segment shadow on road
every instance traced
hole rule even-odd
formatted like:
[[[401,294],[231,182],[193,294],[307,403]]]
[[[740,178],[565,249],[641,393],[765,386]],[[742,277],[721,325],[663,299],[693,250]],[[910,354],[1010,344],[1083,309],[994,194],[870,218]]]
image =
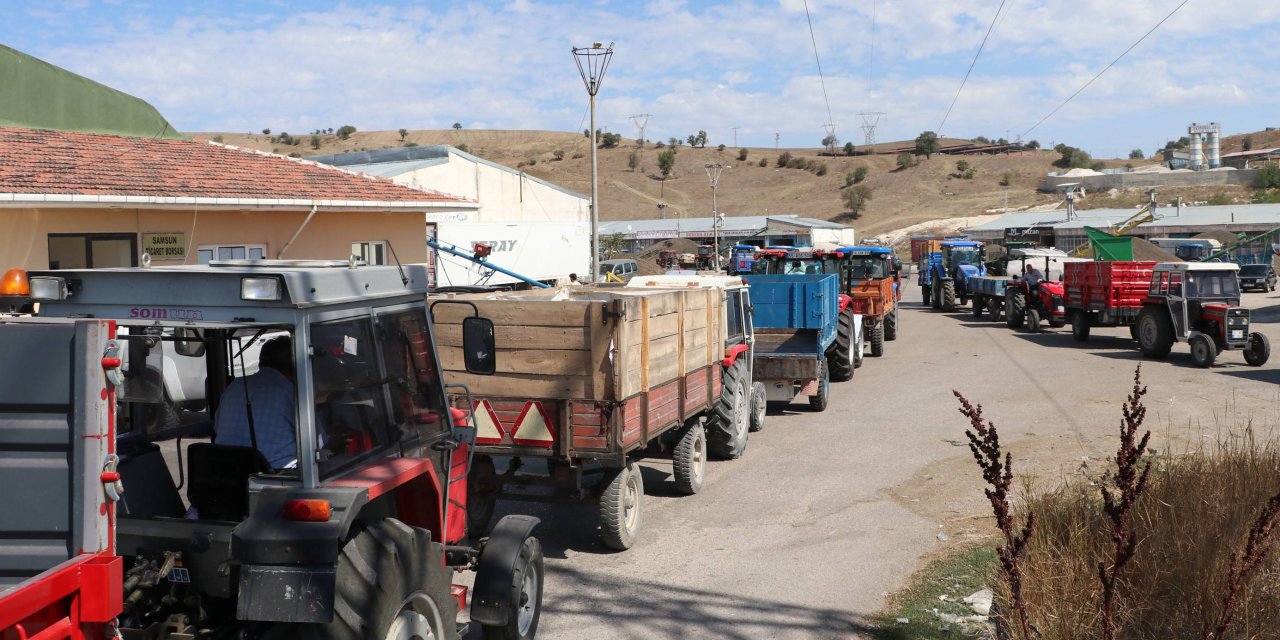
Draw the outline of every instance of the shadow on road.
[[[564,567],[557,567],[548,575],[544,617],[558,628],[604,624],[612,628],[611,638],[715,638],[719,640],[752,640],[759,638],[843,639],[855,634],[888,640],[894,637],[875,627],[868,621],[847,611],[812,607],[680,586],[634,578],[615,579]]]
[[[1024,340],[1047,347],[1086,350],[1106,349],[1113,348],[1119,351],[1131,352],[1136,353],[1136,343],[1130,338],[1119,336],[1092,336],[1085,342],[1076,341],[1069,332],[1052,330],[1048,332],[1032,333],[1022,331],[1014,332],[1015,336]]]
[[[1214,371],[1223,375],[1249,380],[1264,382],[1275,384],[1280,384],[1280,370],[1276,369],[1264,369],[1246,366],[1242,369]]]

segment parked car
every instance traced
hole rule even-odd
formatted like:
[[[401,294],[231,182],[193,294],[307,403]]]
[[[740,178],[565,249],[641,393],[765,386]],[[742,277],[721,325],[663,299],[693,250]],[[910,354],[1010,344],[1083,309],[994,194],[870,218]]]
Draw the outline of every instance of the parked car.
[[[632,259],[613,259],[600,262],[600,269],[601,281],[606,282],[613,281],[626,282],[632,279],[638,272],[638,265],[636,261]]]
[[[1268,264],[1252,264],[1240,266],[1239,281],[1241,290],[1258,289],[1265,291],[1275,291],[1277,283],[1277,273],[1274,267]]]

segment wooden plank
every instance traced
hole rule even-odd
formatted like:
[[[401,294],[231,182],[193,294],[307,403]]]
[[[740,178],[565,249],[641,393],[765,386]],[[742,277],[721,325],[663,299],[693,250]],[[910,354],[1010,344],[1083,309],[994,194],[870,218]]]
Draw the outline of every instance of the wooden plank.
[[[497,326],[495,330],[495,344],[499,348],[547,349],[566,350],[588,350],[587,333],[581,326],[573,328],[514,326]],[[436,325],[436,339],[439,346],[462,347],[461,325]]]
[[[498,349],[496,353],[495,374],[515,373],[553,375],[582,375],[589,367],[590,352],[582,351],[539,349]],[[443,346],[438,349],[441,365],[446,371],[465,371],[464,355],[461,347]]]
[[[639,329],[640,353],[640,392],[648,391],[649,387],[650,355],[650,333],[649,298],[641,298],[641,320]]]
[[[682,359],[679,355],[680,336],[674,335],[653,342],[649,348],[650,358],[647,379],[651,386],[667,383],[679,377],[680,364]]]
[[[692,310],[684,314],[683,327],[685,331],[696,329],[699,330],[705,330],[708,325],[708,318],[707,314],[703,314],[692,312],[697,310]]]
[[[513,397],[551,399],[590,399],[591,378],[585,375],[571,376],[549,376],[533,374],[520,374],[512,373],[493,376],[474,375],[463,372],[450,372],[449,381],[467,385],[474,397],[480,398],[495,397]]]
[[[591,302],[567,300],[561,301],[541,300],[535,301],[513,300],[472,300],[482,316],[492,320],[496,326],[531,326],[580,327],[584,325]],[[475,314],[468,305],[450,304],[443,304],[435,307],[433,311],[435,324],[461,324],[464,318]]]
[[[589,394],[582,397],[598,400],[613,400],[620,381],[617,366],[610,360],[615,356],[609,352],[612,345],[616,344],[618,323],[615,317],[609,316],[607,322],[604,304],[595,304],[590,307],[587,321],[589,329],[585,329],[589,343],[591,369],[585,373],[590,378]]]
[[[705,309],[709,303],[705,292],[710,290],[703,289],[684,291],[683,307],[687,311],[692,311]]]
[[[646,335],[650,341],[674,335],[680,331],[680,313],[672,313],[657,316],[649,316],[647,319],[647,330]]]

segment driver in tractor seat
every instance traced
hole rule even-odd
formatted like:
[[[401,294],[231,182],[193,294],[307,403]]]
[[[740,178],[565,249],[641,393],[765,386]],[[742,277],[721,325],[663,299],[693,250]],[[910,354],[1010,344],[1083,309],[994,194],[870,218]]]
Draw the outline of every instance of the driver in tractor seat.
[[[283,336],[268,340],[261,348],[258,373],[236,379],[224,390],[215,418],[215,442],[220,445],[253,446],[255,440],[258,449],[273,468],[282,469],[295,465],[297,456],[294,376],[292,339]]]
[[[1028,286],[1029,291],[1035,291],[1044,279],[1043,274],[1033,265],[1029,263],[1024,263],[1024,279]]]

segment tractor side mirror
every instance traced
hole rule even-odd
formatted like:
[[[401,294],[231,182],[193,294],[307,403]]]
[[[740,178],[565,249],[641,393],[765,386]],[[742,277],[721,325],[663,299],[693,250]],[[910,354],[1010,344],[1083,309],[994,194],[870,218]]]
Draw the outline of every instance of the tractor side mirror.
[[[465,369],[469,373],[481,375],[491,375],[495,373],[496,363],[495,331],[493,322],[487,318],[475,316],[464,318],[462,325],[464,360]]]

